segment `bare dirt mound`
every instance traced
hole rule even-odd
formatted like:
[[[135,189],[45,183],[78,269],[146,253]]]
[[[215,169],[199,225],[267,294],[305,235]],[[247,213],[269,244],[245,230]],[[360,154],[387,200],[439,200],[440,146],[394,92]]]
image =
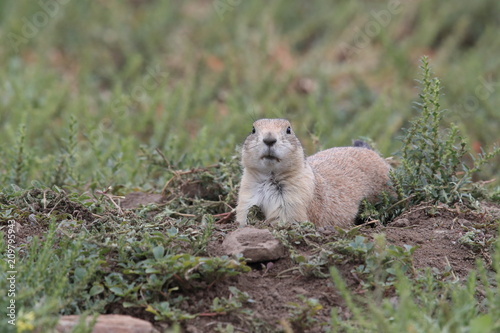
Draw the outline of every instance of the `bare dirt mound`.
[[[429,267],[441,270],[450,269],[459,277],[465,277],[471,269],[475,269],[475,261],[479,258],[484,258],[488,264],[489,256],[485,250],[493,241],[497,234],[497,221],[500,217],[500,209],[492,204],[484,203],[482,211],[475,211],[458,207],[452,209],[443,206],[431,207],[426,206],[416,207],[385,227],[380,226],[368,231],[370,233],[385,233],[389,243],[401,246],[406,244],[417,247],[413,255],[413,260],[415,268],[424,268]]]
[[[309,278],[296,274],[284,273],[294,265],[290,259],[281,259],[276,262],[260,266],[255,264],[251,272],[235,277],[224,285],[219,285],[212,290],[219,297],[231,297],[228,286],[235,287],[251,296],[252,302],[244,306],[253,313],[252,323],[248,323],[248,316],[239,315],[235,312],[228,315],[207,314],[206,316],[199,316],[190,322],[186,327],[187,332],[195,333],[200,332],[213,332],[218,325],[224,327],[230,324],[238,331],[245,331],[249,327],[264,332],[275,331],[278,325],[284,326],[289,325],[297,332],[301,331],[293,322],[297,320],[300,315],[293,311],[299,306],[304,306],[304,298],[312,298],[318,300],[322,308],[314,315],[314,321],[328,323],[331,308],[342,304],[342,299],[338,295],[332,282],[328,279]],[[198,296],[200,300],[207,295],[207,291],[199,292]],[[316,330],[307,330],[314,333]]]

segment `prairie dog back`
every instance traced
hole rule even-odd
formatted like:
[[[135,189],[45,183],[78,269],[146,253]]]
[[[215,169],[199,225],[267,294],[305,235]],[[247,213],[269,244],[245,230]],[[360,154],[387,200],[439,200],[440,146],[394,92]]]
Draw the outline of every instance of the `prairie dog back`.
[[[363,199],[374,200],[382,191],[387,189],[390,167],[387,162],[371,149],[358,147],[338,147],[321,151],[309,157],[307,161],[314,170],[316,187],[314,203],[307,212],[310,220],[318,226],[332,225],[331,221],[336,221],[333,225],[347,227],[353,224],[359,209],[359,205]],[[320,207],[327,207],[321,211]]]
[[[324,150],[306,158],[302,146],[293,131],[290,123],[284,119],[260,119],[253,123],[252,133],[245,140],[242,150],[242,159],[243,173],[236,212],[239,225],[245,225],[249,208],[255,205],[259,206],[266,217],[266,220],[303,221],[308,220],[318,226],[336,225],[346,227],[353,223],[358,211],[361,200],[375,196],[383,190],[388,181],[389,165],[376,153],[370,149],[358,147],[341,147]]]

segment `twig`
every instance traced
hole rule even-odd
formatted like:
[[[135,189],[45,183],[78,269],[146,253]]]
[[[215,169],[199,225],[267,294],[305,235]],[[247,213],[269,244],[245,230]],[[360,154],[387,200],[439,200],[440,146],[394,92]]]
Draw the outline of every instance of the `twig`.
[[[234,212],[235,211],[231,211],[229,212],[223,213],[215,215],[212,216],[215,217],[220,217],[222,218],[215,222],[217,223],[221,223],[224,222],[228,220],[233,216]]]
[[[291,272],[298,270],[298,267],[292,267],[287,269],[286,269],[280,272],[276,275],[277,278],[281,278],[281,275],[286,273]]]
[[[380,223],[380,220],[372,220],[368,221],[364,223],[358,225],[355,227],[361,227],[366,226],[372,224]]]
[[[170,184],[177,176],[176,172],[175,174],[174,172],[174,176],[171,177],[166,183],[163,188],[161,192],[161,194],[164,198],[166,190]]]
[[[47,203],[46,196],[47,190],[44,190],[43,193],[43,198],[44,212],[47,208]]]
[[[187,214],[175,212],[171,213],[177,215],[184,217],[189,217],[193,218],[197,216],[192,214]]]
[[[125,215],[123,211],[119,205],[113,200],[113,197],[122,199],[125,197],[118,196],[114,196],[105,192],[108,190],[104,191],[96,190],[96,193],[102,195],[112,202],[112,203],[117,209],[120,215]]]
[[[392,205],[388,208],[387,207],[386,211],[389,211],[393,208],[400,204],[413,198],[414,196],[415,198],[415,194],[413,194],[405,198],[400,200]]]
[[[75,238],[60,227],[62,223],[63,222],[59,223],[56,229],[58,231],[65,235],[67,237],[71,239]]]
[[[482,186],[487,184],[492,183],[496,181],[496,178],[493,178],[493,179],[482,181],[481,181],[476,182]]]
[[[451,268],[450,273],[451,271],[451,275],[452,275],[455,282],[459,280],[459,279],[456,275],[450,262],[449,261],[448,256],[445,256],[445,261],[447,265]]]
[[[416,206],[411,207],[411,208],[400,215],[400,217],[404,217],[409,215],[411,213],[422,210],[427,209],[432,207],[439,208],[444,208],[442,207],[436,206],[431,204],[431,201],[427,201],[421,203]]]
[[[235,212],[236,211],[235,208],[234,208],[226,202],[224,201],[222,201],[222,196],[219,196],[219,202],[222,202],[225,206],[229,208],[231,212]]]
[[[351,271],[351,275],[356,281],[357,282],[360,284],[363,282],[356,274],[356,273]]]
[[[172,167],[169,161],[159,148],[156,148],[157,153],[160,155],[166,164],[168,169],[171,169]]]
[[[56,203],[50,211],[46,214],[48,218],[49,215],[50,217],[50,215],[59,204],[64,198],[65,197],[61,197]]]

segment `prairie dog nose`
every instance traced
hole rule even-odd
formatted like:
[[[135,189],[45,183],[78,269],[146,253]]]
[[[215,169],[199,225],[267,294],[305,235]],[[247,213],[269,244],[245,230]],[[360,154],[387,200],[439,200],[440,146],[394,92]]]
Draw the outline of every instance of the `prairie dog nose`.
[[[267,135],[263,140],[263,141],[266,145],[270,147],[274,145],[277,141],[277,139],[271,135]]]

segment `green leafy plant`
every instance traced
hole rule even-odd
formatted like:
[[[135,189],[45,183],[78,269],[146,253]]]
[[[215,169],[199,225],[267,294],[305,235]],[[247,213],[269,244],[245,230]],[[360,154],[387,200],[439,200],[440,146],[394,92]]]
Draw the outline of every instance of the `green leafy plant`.
[[[438,274],[429,270],[419,273],[414,279],[410,279],[401,267],[395,266],[394,272],[395,278],[393,283],[396,293],[395,297],[382,299],[377,295],[377,291],[361,296],[355,297],[347,287],[336,268],[331,267],[331,277],[339,291],[345,301],[345,306],[352,317],[345,317],[336,309],[332,310],[330,329],[333,332],[400,332],[404,331],[423,332],[461,331],[474,332],[497,332],[500,328],[500,283],[500,271],[497,266],[500,261],[500,242],[497,241],[494,261],[495,273],[487,272],[481,261],[477,261],[477,276],[474,270],[462,285],[454,278],[442,278],[447,275]]]
[[[180,322],[185,320],[192,319],[196,317],[196,315],[187,313],[181,310],[177,306],[172,306],[170,302],[166,301],[161,302],[149,304],[145,310],[155,315],[155,320],[166,320],[170,322]]]
[[[80,311],[82,303],[79,302],[81,295],[85,293],[86,288],[96,272],[101,262],[96,254],[85,254],[83,242],[83,237],[72,239],[57,236],[56,223],[52,222],[43,241],[36,238],[32,240],[30,248],[22,252],[18,250],[16,260],[16,294],[15,298],[18,315],[17,324],[29,331],[29,327],[41,329],[50,329],[56,322],[54,316],[59,313]],[[7,273],[11,271],[3,257],[7,252],[2,234],[0,247],[2,271],[0,275],[2,279],[0,285],[4,290],[8,290]],[[84,307],[89,310],[98,310],[102,304],[89,302]],[[4,297],[1,303],[3,307],[7,307],[8,298]]]
[[[229,289],[231,293],[231,297],[227,298],[223,298],[215,297],[212,302],[210,310],[216,313],[222,313],[226,314],[230,312],[239,311],[246,311],[242,309],[243,305],[247,303],[254,303],[255,301],[251,299],[250,295],[246,292],[241,292],[237,287],[230,286]]]
[[[448,128],[442,130],[444,109],[441,108],[440,100],[441,90],[441,83],[439,79],[432,76],[431,69],[427,57],[423,57],[421,61],[421,72],[419,101],[414,104],[419,114],[411,122],[402,139],[402,147],[397,155],[400,159],[400,165],[391,171],[392,193],[392,201],[388,193],[384,193],[381,200],[375,206],[365,201],[362,207],[360,216],[365,219],[374,218],[386,223],[410,207],[425,202],[432,205],[438,203],[451,204],[459,202],[468,205],[477,205],[477,199],[473,194],[475,189],[472,185],[472,175],[476,172],[480,171],[482,166],[500,153],[500,149],[496,147],[490,152],[484,152],[474,159],[474,165],[470,169],[464,159],[467,153],[467,144],[465,140],[460,134],[457,126],[453,124]]]
[[[356,227],[349,230],[338,229],[328,235],[322,234],[309,223],[300,223],[300,227],[296,224],[288,225],[282,225],[280,229],[274,231],[274,233],[288,249],[291,258],[297,265],[280,273],[284,274],[292,271],[296,271],[305,276],[310,277],[325,278],[329,277],[329,267],[349,263],[358,265],[353,269],[353,274],[357,275],[363,286],[367,288],[376,287],[381,287],[385,288],[391,286],[394,279],[394,266],[399,265],[405,271],[413,271],[412,255],[417,247],[406,245],[402,247],[386,243],[385,236],[381,234],[374,234],[374,241],[370,241],[366,236],[360,235],[360,227]],[[304,251],[300,249],[308,249]]]
[[[49,228],[42,247],[37,239],[31,241],[26,254],[20,257],[19,271],[25,272],[18,282],[23,292],[18,298],[19,314],[26,313],[26,325],[37,325],[41,327],[50,327],[55,324],[54,317],[58,313],[103,312],[106,308],[118,306],[127,309],[152,313],[158,321],[177,322],[194,318],[197,313],[189,313],[181,308],[186,292],[202,288],[210,288],[217,282],[250,270],[241,257],[200,257],[197,253],[205,252],[208,241],[212,236],[213,216],[206,216],[201,224],[191,222],[175,226],[167,225],[169,220],[148,221],[129,211],[128,216],[117,214],[114,206],[101,203],[105,210],[98,210],[97,203],[84,194],[67,194],[59,187],[53,189],[39,188],[26,191],[14,191],[3,193],[0,204],[2,208],[0,222],[6,224],[8,219],[14,219],[22,224],[36,223],[41,228]],[[232,296],[225,307],[251,302],[247,294],[231,288]],[[41,308],[34,312],[30,310],[42,297],[45,291],[56,297],[48,299]],[[41,289],[35,286],[48,284],[52,286]],[[58,298],[67,300],[59,303]],[[90,212],[99,211],[99,215]]]
[[[28,158],[25,145],[26,137],[26,125],[24,124],[20,126],[18,131],[18,135],[16,143],[14,150],[15,157],[14,158],[14,164],[13,173],[10,180],[14,184],[18,185],[22,185],[26,180],[26,175],[28,167]]]
[[[319,311],[320,311],[324,308],[317,299],[311,298],[307,298],[303,295],[298,295],[299,302],[292,302],[288,304],[289,309],[289,318],[290,322],[294,328],[301,332],[304,332],[312,328],[318,324],[318,320],[315,318]]]

